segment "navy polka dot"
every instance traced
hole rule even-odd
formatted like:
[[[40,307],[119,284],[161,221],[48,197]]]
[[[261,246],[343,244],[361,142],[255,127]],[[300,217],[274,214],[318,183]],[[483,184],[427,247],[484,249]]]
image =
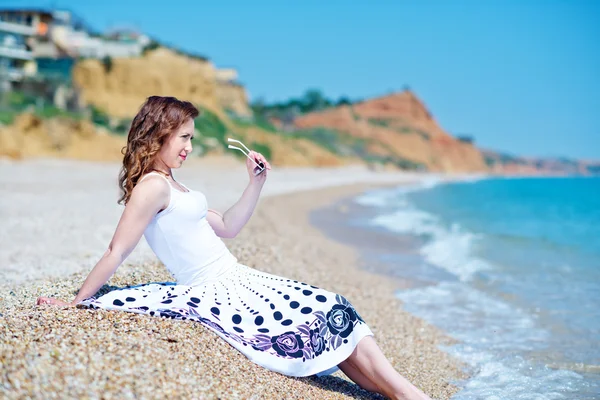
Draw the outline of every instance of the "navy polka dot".
[[[281,313],[282,312],[276,311],[273,315],[274,319],[278,321],[282,319],[283,317]]]
[[[273,311],[275,309],[275,305],[271,303],[270,306],[270,307]]]
[[[260,326],[264,322],[264,318],[261,316],[257,316],[254,321],[256,325]]]
[[[213,313],[217,315],[221,314],[220,313],[220,311],[217,307],[213,307],[209,310]]]
[[[240,315],[238,314],[236,314],[232,316],[232,320],[235,324],[239,324],[240,323],[242,319]]]
[[[308,307],[304,307],[301,309],[301,313],[306,314],[308,314],[312,312],[312,308]]]
[[[322,295],[317,295],[316,298],[316,300],[323,303],[327,301],[326,297]]]
[[[190,299],[192,302],[197,304],[200,303],[200,299],[199,299],[195,297],[191,297]]]
[[[243,330],[243,329],[240,328],[236,326],[233,327],[233,328],[236,332],[241,333],[245,332]]]
[[[296,301],[292,301],[290,304],[290,306],[293,310],[294,309],[298,308],[300,304]]]
[[[259,332],[264,333],[268,333],[269,331],[269,329],[265,328],[262,328],[258,329]]]
[[[313,292],[309,290],[303,290],[303,294],[307,296],[311,295]]]
[[[286,294],[285,296],[284,294],[284,299],[287,300],[291,299],[290,298],[290,296]]]
[[[287,319],[281,322],[281,324],[285,326],[288,326],[292,324],[294,322],[290,319]]]
[[[127,296],[126,301],[131,302],[135,301],[136,299],[132,297],[128,297]]]
[[[119,306],[123,306],[124,304],[121,300],[117,299],[116,299],[113,301],[113,305]]]

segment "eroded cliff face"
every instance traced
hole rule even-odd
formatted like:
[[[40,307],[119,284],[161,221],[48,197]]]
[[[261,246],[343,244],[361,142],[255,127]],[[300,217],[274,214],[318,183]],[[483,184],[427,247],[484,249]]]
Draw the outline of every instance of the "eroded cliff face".
[[[323,127],[332,129],[365,139],[374,139],[369,150],[381,155],[397,156],[419,164],[432,171],[463,172],[487,171],[488,168],[480,151],[472,144],[463,142],[446,133],[433,118],[423,103],[410,90],[370,100],[353,105],[343,106],[321,112],[307,114],[296,119],[294,124],[299,128],[310,128]]]
[[[217,78],[217,70],[211,62],[178,54],[166,48],[158,48],[139,58],[116,58],[107,63],[102,60],[88,59],[77,63],[73,70],[73,81],[80,90],[84,101],[97,107],[112,116],[123,118],[132,118],[146,98],[152,95],[173,96],[212,109],[229,107],[242,115],[250,115],[244,87],[222,83]]]
[[[126,145],[126,138],[110,134],[94,126],[91,122],[84,120],[75,120],[68,118],[60,117],[49,119],[42,119],[30,113],[25,113],[18,116],[11,125],[0,128],[0,156],[6,156],[13,159],[18,159],[34,157],[61,157],[84,160],[101,161],[118,161],[122,160],[121,148]]]
[[[248,117],[252,116],[252,112],[249,106],[246,91],[244,87],[238,84],[226,82],[221,82],[217,81],[216,91],[217,101],[220,107],[233,111],[236,114],[243,117]]]
[[[239,115],[248,117],[252,115],[244,87],[236,83],[237,73],[234,69],[218,69],[209,61],[176,53],[166,48],[159,48],[140,58],[112,59],[110,63],[100,60],[85,60],[77,64],[73,71],[73,81],[80,90],[84,101],[95,106],[112,117],[129,119],[134,116],[145,99],[152,95],[169,95],[190,101],[211,111],[233,132],[240,134],[246,141],[266,144],[272,151],[272,165],[307,166],[332,166],[365,161],[357,156],[352,157],[335,154],[307,139],[285,137],[285,133],[274,134],[256,126],[245,129],[235,126],[224,111],[229,110]],[[409,90],[301,116],[295,119],[294,126],[299,129],[323,127],[364,140],[366,152],[384,159],[402,160],[401,163],[387,163],[384,168],[394,168],[409,162],[407,168],[418,168],[440,172],[480,172],[504,175],[547,175],[600,173],[600,165],[596,162],[585,164],[570,161],[511,157],[491,151],[483,152],[471,143],[452,136],[441,127],[421,100]],[[90,134],[94,128],[81,121],[40,121],[31,116],[26,116],[0,131],[1,154],[17,158],[33,155],[54,155],[86,159],[121,159],[120,150],[126,139],[108,135],[98,128],[96,136]],[[206,152],[224,152],[218,145]],[[26,134],[16,135],[21,129]],[[61,129],[68,133],[56,133]]]

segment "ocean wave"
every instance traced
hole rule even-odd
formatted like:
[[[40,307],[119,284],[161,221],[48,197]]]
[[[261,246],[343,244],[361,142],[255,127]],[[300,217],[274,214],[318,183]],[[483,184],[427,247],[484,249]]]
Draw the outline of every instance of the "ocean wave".
[[[453,274],[463,281],[471,280],[477,272],[490,269],[491,265],[486,261],[473,255],[473,249],[477,242],[482,236],[462,229],[459,224],[452,224],[449,228],[445,227],[439,219],[431,214],[413,207],[406,202],[405,206],[395,212],[378,216],[372,219],[369,223],[375,226],[379,226],[397,233],[422,236],[428,238],[428,243],[421,248],[420,252],[426,261]]]
[[[519,354],[534,351],[544,351],[547,347],[550,333],[537,325],[536,317],[503,301],[461,282],[443,282],[435,285],[399,291],[395,295],[403,301],[405,309],[439,327],[460,342],[442,349],[468,364],[470,379],[456,383],[463,389],[455,395],[454,399],[476,399],[483,398],[506,399],[530,399],[534,397],[541,399],[564,399],[571,398],[567,394],[581,390],[582,376],[575,372],[567,370],[559,370],[543,365],[538,365]]]

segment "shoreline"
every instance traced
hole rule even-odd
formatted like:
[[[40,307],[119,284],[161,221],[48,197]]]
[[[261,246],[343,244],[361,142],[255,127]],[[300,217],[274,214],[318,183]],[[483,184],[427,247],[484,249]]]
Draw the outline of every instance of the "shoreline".
[[[101,393],[121,397],[128,395],[152,398],[170,396],[211,398],[222,397],[349,398],[378,398],[349,383],[341,371],[321,378],[292,378],[268,371],[254,364],[201,324],[166,320],[129,313],[82,309],[72,310],[32,306],[39,295],[62,297],[74,296],[88,271],[72,274],[67,277],[43,278],[32,283],[0,290],[5,309],[0,316],[6,323],[2,329],[3,384],[0,389],[9,399],[25,395],[39,397],[42,390],[48,393],[66,392],[75,397]],[[448,398],[458,390],[448,381],[464,377],[457,362],[436,346],[453,341],[436,328],[402,310],[401,303],[393,294],[400,281],[362,270],[357,266],[358,252],[350,246],[334,241],[309,223],[310,211],[372,188],[399,184],[378,182],[335,186],[268,196],[260,199],[255,213],[237,238],[223,240],[240,263],[271,273],[311,283],[346,296],[366,320],[382,350],[401,374],[435,398]],[[123,264],[103,289],[145,282],[172,280],[160,262]]]

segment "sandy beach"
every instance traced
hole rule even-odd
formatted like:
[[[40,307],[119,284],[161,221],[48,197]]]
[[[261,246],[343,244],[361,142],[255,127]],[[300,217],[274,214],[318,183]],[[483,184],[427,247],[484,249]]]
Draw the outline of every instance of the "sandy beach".
[[[339,372],[327,377],[292,378],[268,371],[254,364],[201,324],[189,321],[175,321],[127,313],[80,308],[68,309],[34,306],[36,296],[54,296],[70,300],[108,244],[122,210],[116,203],[118,163],[89,163],[55,160],[33,160],[19,163],[5,162],[0,163],[1,248],[0,255],[1,298],[0,357],[2,368],[0,391],[3,398],[264,398],[381,398],[360,389]],[[447,399],[457,390],[450,382],[463,376],[459,364],[436,346],[452,342],[434,327],[402,310],[402,303],[394,297],[394,291],[407,282],[359,269],[357,250],[331,239],[309,222],[310,212],[371,188],[410,182],[435,176],[370,171],[360,166],[330,169],[284,168],[272,170],[254,215],[238,236],[224,241],[241,263],[263,271],[311,283],[346,296],[360,312],[373,331],[382,350],[401,374],[435,399]],[[228,158],[193,160],[174,176],[191,188],[205,193],[212,208],[224,211],[238,199],[248,180],[243,164]],[[101,290],[154,281],[173,281],[143,240],[136,250]]]

